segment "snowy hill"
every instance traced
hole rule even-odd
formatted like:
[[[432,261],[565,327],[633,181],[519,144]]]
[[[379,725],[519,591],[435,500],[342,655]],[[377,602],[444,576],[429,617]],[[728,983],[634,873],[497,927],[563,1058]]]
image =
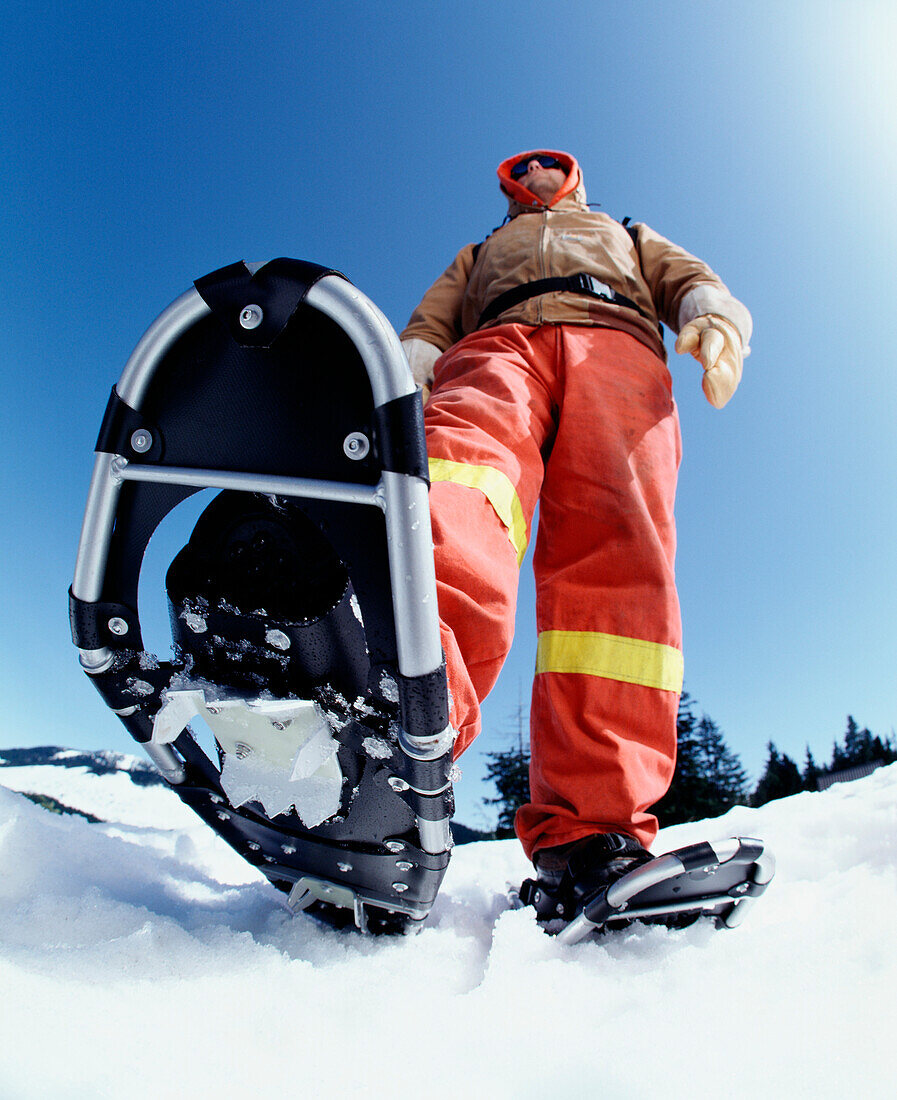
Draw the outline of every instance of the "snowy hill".
[[[530,912],[509,910],[506,889],[529,870],[515,841],[474,844],[457,848],[440,896],[422,933],[404,940],[375,940],[328,930],[286,912],[282,898],[162,786],[136,786],[120,768],[97,775],[86,768],[8,763],[0,772],[0,1091],[3,1098],[216,1096],[390,1097],[410,1090],[427,1098],[580,1096],[623,1097],[844,1097],[897,1082],[897,764],[820,794],[803,794],[753,810],[738,807],[718,820],[667,829],[654,847],[658,852],[703,838],[762,835],[778,856],[778,877],[738,931],[718,933],[703,925],[676,931],[639,926],[600,941],[565,948],[539,931]],[[59,802],[104,818],[102,823],[48,812],[8,787],[31,790],[36,782]]]

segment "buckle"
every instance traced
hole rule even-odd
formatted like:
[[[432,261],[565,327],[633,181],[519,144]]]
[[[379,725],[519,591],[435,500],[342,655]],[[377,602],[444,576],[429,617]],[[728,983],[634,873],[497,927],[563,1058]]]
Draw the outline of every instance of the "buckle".
[[[538,922],[546,922],[559,918],[569,920],[572,916],[563,900],[550,893],[542,883],[537,880],[527,879],[521,885],[519,892],[520,901],[526,906],[530,906],[535,909]]]
[[[603,298],[610,301],[614,301],[616,293],[610,286],[602,282],[595,277],[584,273],[580,273],[573,277],[575,284],[575,289],[580,290],[600,298]]]

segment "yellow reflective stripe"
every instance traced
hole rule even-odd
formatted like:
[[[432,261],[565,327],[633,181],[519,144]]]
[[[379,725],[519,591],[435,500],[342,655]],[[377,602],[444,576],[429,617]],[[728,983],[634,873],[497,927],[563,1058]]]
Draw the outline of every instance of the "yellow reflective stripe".
[[[668,691],[681,692],[684,672],[683,655],[677,648],[658,643],[596,632],[550,630],[540,633],[538,641],[536,672],[579,673],[593,675]]]
[[[464,464],[444,459],[429,458],[430,481],[450,482],[477,489],[483,493],[507,530],[509,538],[517,554],[518,565],[523,561],[527,546],[526,522],[521,504],[514,485],[504,473],[497,469],[486,466]]]

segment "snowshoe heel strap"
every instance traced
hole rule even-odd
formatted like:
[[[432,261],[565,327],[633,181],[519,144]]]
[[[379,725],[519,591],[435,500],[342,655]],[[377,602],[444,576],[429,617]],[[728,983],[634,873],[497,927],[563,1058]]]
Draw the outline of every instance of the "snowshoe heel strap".
[[[519,892],[520,900],[524,906],[530,906],[535,909],[538,922],[559,919],[569,920],[571,915],[563,901],[548,890],[544,883],[531,879],[526,879],[521,885]]]

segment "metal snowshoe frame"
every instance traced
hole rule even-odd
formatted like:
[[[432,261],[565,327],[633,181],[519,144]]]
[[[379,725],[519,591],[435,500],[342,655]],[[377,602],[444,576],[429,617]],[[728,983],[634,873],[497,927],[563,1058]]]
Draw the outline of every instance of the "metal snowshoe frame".
[[[72,636],[86,674],[181,798],[233,847],[290,896],[292,906],[348,909],[361,929],[372,914],[420,922],[431,907],[449,859],[452,743],[439,625],[428,501],[428,476],[420,397],[397,336],[382,312],[342,274],[302,261],[282,259],[259,265],[233,264],[199,280],[164,311],[138,341],[110,398],[99,439],[70,598]],[[363,658],[370,664],[363,700],[344,700],[340,755],[350,761],[355,792],[332,820],[307,829],[294,813],[268,818],[259,804],[230,805],[218,770],[185,726],[161,736],[156,717],[180,684],[204,692],[208,704],[216,701],[208,684],[190,682],[190,661],[164,662],[144,651],[137,602],[138,579],[145,549],[158,524],[183,500],[208,487],[257,506],[262,495],[300,510],[322,532],[346,570],[357,616],[364,624]],[[364,718],[373,711],[380,715],[378,752],[366,756],[362,745],[371,731]],[[284,646],[284,631],[274,631],[276,645]]]
[[[605,927],[622,921],[653,920],[691,914],[713,917],[717,927],[731,929],[741,924],[755,900],[762,895],[775,874],[775,859],[761,841],[753,838],[736,837],[718,841],[700,842],[659,856],[627,873],[584,904],[582,912],[557,934],[561,943],[572,944]]]

